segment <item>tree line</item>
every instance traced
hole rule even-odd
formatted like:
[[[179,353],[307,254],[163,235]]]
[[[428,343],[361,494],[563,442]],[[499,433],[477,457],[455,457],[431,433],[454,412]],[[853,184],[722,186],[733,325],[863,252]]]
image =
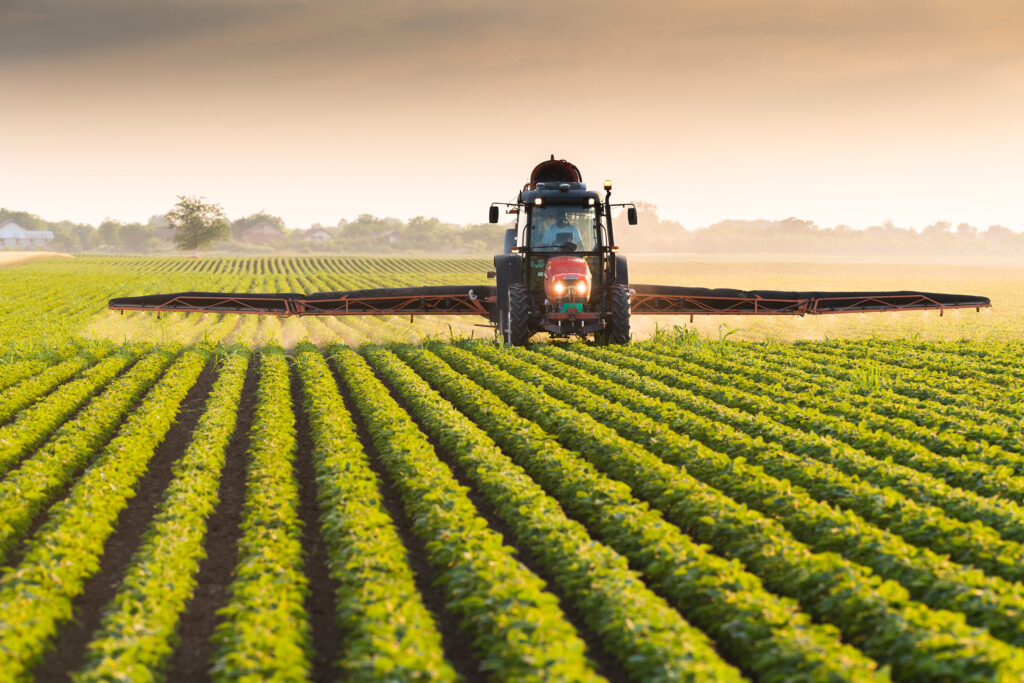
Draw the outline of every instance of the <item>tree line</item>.
[[[229,221],[218,206],[194,197],[179,197],[179,203],[165,214],[154,215],[145,223],[128,223],[108,219],[96,226],[68,221],[52,222],[27,212],[0,208],[0,223],[10,218],[28,230],[50,230],[55,236],[45,249],[63,252],[156,253],[207,248],[257,254],[284,251],[295,253],[442,253],[492,254],[503,249],[503,227],[485,223],[460,225],[420,216],[406,220],[363,213],[353,220],[343,219],[333,226],[315,224],[306,229],[288,228],[282,218],[263,211]],[[625,253],[761,253],[879,255],[1024,255],[1024,234],[996,224],[983,229],[964,223],[937,222],[918,230],[896,226],[891,221],[859,230],[841,225],[828,228],[795,217],[782,220],[728,220],[691,230],[676,222],[659,218],[655,205],[637,201],[639,225],[628,227],[624,215],[616,217],[616,240]],[[257,228],[263,234],[257,239],[250,233]]]
[[[615,220],[616,240],[625,252],[682,253],[714,254],[719,253],[760,253],[879,256],[898,255],[909,256],[932,255],[1024,255],[1024,234],[1001,225],[992,225],[982,230],[965,222],[955,225],[947,221],[934,222],[920,230],[896,226],[890,220],[864,229],[854,229],[848,226],[821,227],[812,222],[793,217],[782,220],[726,220],[690,231],[677,222],[659,219],[655,205],[637,202],[639,221],[637,226],[627,226],[624,217]]]

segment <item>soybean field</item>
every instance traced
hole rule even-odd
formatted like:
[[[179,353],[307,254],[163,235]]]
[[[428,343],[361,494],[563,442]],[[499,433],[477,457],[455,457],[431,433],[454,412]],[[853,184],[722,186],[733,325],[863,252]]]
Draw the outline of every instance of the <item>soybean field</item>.
[[[488,330],[453,321],[283,321],[252,316],[116,316],[102,309],[110,296],[180,290],[291,291],[478,281],[484,259],[143,259],[94,257],[40,261],[0,269],[0,342],[0,680],[391,680],[1011,681],[1024,679],[1024,341],[1007,334],[940,341],[899,336],[790,342],[737,340],[676,325],[619,347],[540,340],[524,349],[500,346]]]

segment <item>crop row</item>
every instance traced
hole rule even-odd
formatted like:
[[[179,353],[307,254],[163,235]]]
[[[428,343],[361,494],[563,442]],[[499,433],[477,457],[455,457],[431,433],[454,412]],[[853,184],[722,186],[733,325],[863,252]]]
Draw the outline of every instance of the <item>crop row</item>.
[[[58,428],[95,393],[107,384],[137,358],[137,349],[126,347],[82,373],[81,377],[65,384],[48,396],[20,412],[16,419],[0,428],[0,475],[6,474],[20,459],[45,440],[52,432]]]
[[[0,369],[0,392],[18,383],[25,379],[33,376],[44,370],[49,365],[45,361],[33,358],[29,359],[11,360],[4,362]]]
[[[635,681],[676,680],[687,675],[693,679],[735,680],[736,673],[722,662],[703,633],[686,623],[666,602],[645,587],[639,574],[629,569],[627,560],[610,548],[593,540],[581,524],[567,518],[556,500],[545,493],[522,468],[512,462],[478,426],[430,388],[428,384],[390,352],[380,348],[368,348],[363,351],[377,371],[401,397],[411,413],[431,437],[436,440],[486,498],[512,532],[517,543],[527,549],[576,611],[598,631],[602,646]]]
[[[825,400],[814,390],[816,385],[797,381],[786,371],[764,367],[753,367],[748,363],[732,361],[721,357],[714,359],[709,358],[698,364],[681,357],[676,367],[683,369],[701,367],[705,376],[717,382],[729,377],[735,387],[752,393],[763,392],[787,404],[811,409],[855,423],[864,425],[867,429],[886,433],[917,444],[938,454],[955,457],[963,457],[995,467],[1009,467],[1018,473],[1024,472],[1024,455],[1004,450],[1002,447],[973,439],[955,429],[936,430],[930,427],[919,425],[908,419],[885,416],[873,410],[868,401],[858,401],[856,395],[838,394]],[[670,352],[667,356],[679,355]]]
[[[428,559],[440,575],[436,581],[445,591],[447,608],[461,617],[463,627],[474,635],[471,644],[480,661],[480,669],[497,680],[603,680],[587,663],[584,644],[560,609],[555,597],[544,589],[544,583],[515,559],[513,551],[502,543],[502,537],[488,527],[446,465],[439,460],[429,442],[357,353],[343,347],[332,348],[332,361],[367,426],[379,456],[401,496],[407,516],[425,544]]]
[[[717,443],[719,447],[739,456],[781,446],[792,453],[811,457],[871,484],[878,490],[875,499],[876,504],[891,504],[896,515],[906,500],[878,487],[889,487],[915,501],[940,508],[947,514],[968,524],[975,530],[982,523],[996,529],[1000,535],[1018,542],[1024,539],[1024,509],[1010,501],[987,498],[976,493],[952,487],[939,478],[899,464],[874,458],[853,447],[812,431],[805,431],[779,423],[760,412],[747,412],[721,404],[687,389],[667,385],[654,378],[659,376],[666,380],[676,377],[657,366],[634,355],[626,359],[599,350],[571,353],[554,347],[542,348],[542,353],[561,364],[556,366],[560,374],[567,364],[612,380],[621,385],[640,390],[650,397],[661,401],[656,410],[667,419],[667,412],[684,410],[712,421],[714,429],[705,431],[701,441]],[[674,429],[692,434],[677,424]],[[802,460],[813,469],[817,463]],[[985,536],[983,527],[978,530]]]
[[[92,456],[111,436],[142,395],[153,385],[178,353],[172,349],[158,349],[139,361],[131,370],[114,381],[71,420],[67,422],[44,444],[0,482],[0,560],[5,556],[28,529],[38,512],[48,505],[89,462]]]
[[[889,526],[917,534],[916,525],[932,527],[933,533],[925,539],[944,533],[960,542],[951,544],[961,555],[969,553],[989,561],[962,540],[964,532],[999,549],[998,537],[979,525],[965,530],[949,519],[928,520],[927,514],[916,514],[913,504],[891,505],[896,492],[879,490],[872,495],[868,486],[814,466],[813,459],[794,466],[785,453],[757,447],[758,443],[722,425],[678,409],[635,390],[594,379],[590,383],[602,398],[506,357],[504,364],[512,373],[537,385],[616,429],[622,436],[644,445],[670,463],[683,466],[695,476],[738,500],[779,520],[793,535],[819,552],[834,551],[872,568],[882,576],[902,582],[916,598],[934,606],[971,614],[971,620],[1015,644],[1024,643],[1017,614],[1024,614],[1024,595],[1018,586],[954,564],[928,550],[913,548],[899,536],[878,529],[851,512],[843,513],[810,497],[805,490],[767,475],[766,471],[784,472],[824,497],[887,520]],[[674,430],[727,446],[731,457],[711,451]],[[585,373],[558,367],[558,377],[586,377]],[[888,497],[891,506],[883,516],[870,508],[879,507]],[[632,410],[607,406],[607,397]],[[636,378],[626,376],[618,380],[634,387]],[[612,375],[609,370],[597,374]]]
[[[296,448],[295,420],[291,405],[288,362],[282,350],[268,347],[261,351],[257,403],[249,438],[246,490],[235,572],[228,587],[229,601],[218,613],[221,619],[214,634],[217,647],[212,673],[215,678],[259,680],[300,680],[308,677],[310,670],[310,629],[304,602],[307,590],[307,579],[303,569],[300,521],[298,515],[298,487],[293,466]]]
[[[590,365],[587,370],[607,379],[614,377],[621,386],[591,378],[591,389],[661,423],[651,426],[658,449],[676,441],[680,452],[690,447],[686,435],[731,456],[746,458],[757,466],[750,475],[730,471],[729,478],[713,484],[725,490],[732,477],[746,478],[769,475],[795,483],[817,498],[848,510],[921,546],[943,553],[949,553],[956,561],[969,563],[1011,580],[1020,580],[1019,568],[1024,552],[1019,543],[1003,539],[992,529],[975,522],[970,524],[947,516],[942,508],[926,503],[920,504],[891,489],[843,472],[829,464],[800,453],[800,434],[782,433],[761,416],[754,416],[722,407],[692,393],[675,390],[634,372],[624,372],[611,363],[597,367]],[[582,381],[588,377],[588,373],[559,366],[551,371],[564,379]],[[785,447],[793,447],[791,453],[777,443],[765,443],[764,436],[781,436]],[[648,396],[635,390],[640,386],[661,397]],[[865,456],[865,469],[873,462]],[[693,470],[693,456],[686,460]],[[571,359],[572,354],[563,353],[563,358]],[[794,491],[795,500],[804,495]],[[740,428],[731,427],[730,422],[738,423]],[[733,465],[742,470],[746,464]]]
[[[248,353],[243,351],[222,359],[219,375],[187,449],[173,469],[173,478],[157,511],[120,583],[117,594],[106,608],[99,629],[88,646],[85,668],[75,676],[78,681],[104,681],[116,679],[139,681],[160,679],[176,644],[176,631],[180,617],[194,591],[199,563],[205,555],[204,544],[207,520],[216,506],[219,479],[224,463],[227,444],[235,428],[237,408],[248,364]]]
[[[0,424],[8,421],[18,412],[66,381],[90,365],[90,361],[94,362],[103,358],[101,353],[96,359],[89,359],[79,354],[43,370],[6,391],[0,399]]]
[[[609,474],[622,481],[688,533],[726,555],[738,557],[772,589],[800,600],[802,606],[816,617],[841,627],[846,641],[860,646],[867,654],[893,666],[893,675],[911,681],[943,669],[962,679],[1024,671],[1024,654],[988,635],[986,631],[965,627],[962,615],[930,609],[911,601],[905,589],[891,582],[881,583],[869,570],[831,554],[817,554],[798,541],[780,523],[752,511],[693,478],[682,468],[669,464],[576,409],[546,395],[541,388],[525,383],[462,350],[446,347],[438,350],[446,360],[514,406],[523,416],[533,420]],[[772,499],[784,491],[762,489],[755,481],[747,486],[764,498]]]
[[[1011,475],[1011,471],[963,458],[953,458],[942,456],[913,441],[823,412],[817,408],[794,404],[798,397],[767,382],[761,383],[729,377],[727,385],[722,382],[728,376],[672,356],[667,356],[642,349],[634,349],[629,356],[616,354],[626,365],[633,359],[651,361],[658,371],[647,366],[648,371],[657,373],[656,378],[671,385],[689,389],[729,406],[753,413],[762,413],[781,423],[795,428],[829,435],[882,460],[890,459],[906,466],[936,475],[950,484],[974,491],[987,496],[1001,496],[1018,503],[1024,502],[1024,483]]]
[[[133,494],[135,485],[145,472],[153,452],[175,420],[180,405],[207,362],[208,353],[199,349],[187,351],[169,368],[165,378],[152,389],[91,466],[76,482],[66,497],[51,508],[46,522],[26,545],[21,561],[0,578],[0,669],[5,680],[23,679],[44,651],[61,623],[72,618],[72,600],[82,591],[85,580],[97,571],[106,540],[113,532],[120,514]]]
[[[400,347],[397,352],[444,396],[488,433],[495,442],[597,539],[628,558],[654,590],[664,596],[689,621],[713,636],[722,652],[745,669],[769,680],[788,671],[827,677],[844,670],[850,678],[871,679],[876,664],[837,642],[835,632],[812,624],[793,602],[765,591],[759,580],[732,563],[708,552],[631,495],[629,488],[605,476],[578,454],[565,449],[537,426],[520,416],[494,394],[470,382],[434,355]]]
[[[852,363],[837,354],[819,354],[807,351],[797,352],[791,349],[761,353],[741,347],[742,351],[736,360],[745,365],[756,363],[775,376],[786,377],[786,389],[803,395],[805,401],[828,402],[842,397],[857,410],[867,410],[888,418],[905,419],[934,433],[949,432],[956,436],[961,448],[966,443],[979,447],[983,441],[1020,453],[1024,450],[1024,439],[1021,435],[1018,422],[975,405],[963,406],[963,393],[942,402],[920,395],[918,391],[908,388],[895,369],[867,365],[876,374],[884,373],[886,379],[868,383],[864,380],[865,364]],[[1000,400],[1009,401],[1012,397],[1002,396]]]
[[[989,416],[994,420],[1013,423],[1024,416],[1021,404],[1024,399],[1024,392],[1021,388],[1024,377],[1016,373],[1019,355],[1007,357],[1007,365],[986,367],[984,362],[975,358],[959,358],[954,354],[945,354],[924,361],[919,354],[907,355],[907,351],[894,343],[883,349],[866,343],[859,346],[838,346],[834,344],[800,348],[799,355],[827,366],[836,365],[857,376],[864,376],[867,367],[879,376],[873,384],[886,386],[903,395],[918,400],[932,401],[955,411],[966,411]]]
[[[1001,386],[1015,386],[1024,376],[1019,364],[1021,350],[1019,342],[1004,344],[980,343],[969,340],[960,340],[954,343],[915,344],[910,342],[890,343],[873,340],[865,340],[857,343],[834,341],[829,346],[838,346],[852,358],[867,358],[898,361],[902,367],[915,370],[924,370],[939,376],[949,376],[967,378],[977,378]]]
[[[332,576],[337,582],[337,615],[345,636],[340,668],[350,679],[372,681],[453,680],[456,674],[444,657],[440,633],[417,588],[409,561],[395,524],[384,509],[380,491],[381,485],[356,434],[356,427],[345,406],[327,362],[316,348],[306,343],[296,348],[296,368],[302,382],[305,412],[309,420],[323,533],[326,541]]]

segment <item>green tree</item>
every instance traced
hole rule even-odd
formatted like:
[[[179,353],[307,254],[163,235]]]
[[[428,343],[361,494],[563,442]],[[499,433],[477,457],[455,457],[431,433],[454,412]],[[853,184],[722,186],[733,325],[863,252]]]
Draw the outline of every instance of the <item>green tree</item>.
[[[182,250],[194,250],[220,240],[227,239],[230,235],[230,226],[220,205],[205,203],[205,197],[187,196],[178,196],[179,201],[172,210],[166,214],[170,227],[174,229],[174,242]]]
[[[283,234],[286,228],[284,221],[281,217],[275,216],[261,210],[261,211],[245,217],[236,220],[231,223],[231,230],[234,237],[239,238],[249,229],[261,223],[268,223],[276,227]]]

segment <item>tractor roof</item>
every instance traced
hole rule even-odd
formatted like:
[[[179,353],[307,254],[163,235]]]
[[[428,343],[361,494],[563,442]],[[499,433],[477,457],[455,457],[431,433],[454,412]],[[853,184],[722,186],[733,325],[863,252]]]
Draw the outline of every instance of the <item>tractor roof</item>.
[[[600,204],[600,198],[597,192],[587,191],[585,183],[579,182],[554,183],[537,183],[537,189],[525,189],[520,193],[519,200],[527,204],[534,204],[536,199],[540,198],[546,204],[571,205],[587,205],[589,199],[594,199],[594,205]]]

